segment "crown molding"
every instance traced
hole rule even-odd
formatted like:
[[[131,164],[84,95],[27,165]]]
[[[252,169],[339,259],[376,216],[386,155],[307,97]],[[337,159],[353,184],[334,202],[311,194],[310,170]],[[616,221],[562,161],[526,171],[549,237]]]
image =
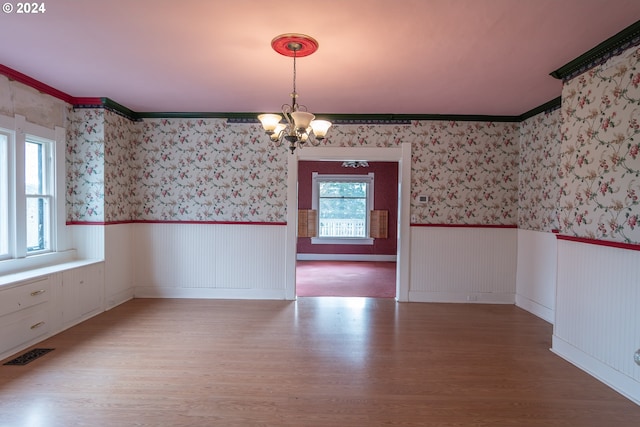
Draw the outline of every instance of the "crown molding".
[[[328,120],[335,124],[409,124],[413,121],[437,120],[444,121],[481,121],[504,122],[518,122],[520,116],[480,115],[452,115],[430,114],[349,114],[315,113],[316,117]],[[263,113],[257,112],[234,113],[230,112],[143,112],[136,115],[141,118],[218,118],[226,119],[231,123],[260,123],[256,116]]]
[[[333,124],[342,125],[368,125],[384,124],[393,125],[407,125],[414,121],[470,121],[493,122],[519,122],[519,116],[478,115],[454,115],[432,114],[341,114],[319,113],[315,116],[331,121]],[[241,117],[229,117],[229,123],[260,123],[257,117],[259,113],[247,113]]]
[[[37,80],[18,71],[1,64],[0,65],[0,74],[4,75],[10,79],[24,84],[41,92],[62,100],[68,103],[73,104],[74,97]]]
[[[519,116],[520,121],[524,121],[532,117],[542,113],[547,113],[555,110],[561,107],[561,97],[558,97],[529,111]]]
[[[122,116],[132,121],[141,121],[139,114],[106,97],[100,98],[74,98],[72,104],[74,109],[103,108]]]
[[[603,63],[613,56],[615,56],[632,47],[640,44],[640,21],[638,21],[611,37],[585,53],[556,70],[550,73],[552,77],[566,81],[589,70],[590,69]]]

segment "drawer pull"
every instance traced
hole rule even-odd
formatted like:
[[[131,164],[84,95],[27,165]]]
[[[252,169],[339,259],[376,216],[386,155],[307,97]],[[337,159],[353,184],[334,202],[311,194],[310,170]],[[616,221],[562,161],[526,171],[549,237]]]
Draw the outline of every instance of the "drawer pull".
[[[46,292],[46,290],[42,289],[39,290],[31,292],[30,296],[36,296]]]
[[[35,324],[30,327],[31,330],[38,328],[45,324],[45,323],[46,322],[42,321],[40,322],[39,322]]]

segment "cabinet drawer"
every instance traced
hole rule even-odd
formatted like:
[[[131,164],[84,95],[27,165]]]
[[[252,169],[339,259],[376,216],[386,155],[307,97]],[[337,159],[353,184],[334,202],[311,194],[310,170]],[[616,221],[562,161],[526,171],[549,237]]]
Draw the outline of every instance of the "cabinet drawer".
[[[48,301],[50,292],[50,287],[49,278],[47,277],[41,279],[1,291],[0,292],[0,316],[6,315],[35,305]]]
[[[49,332],[50,325],[49,312],[48,307],[43,306],[43,308],[24,316],[9,316],[15,319],[0,326],[0,352],[4,352],[34,339]]]

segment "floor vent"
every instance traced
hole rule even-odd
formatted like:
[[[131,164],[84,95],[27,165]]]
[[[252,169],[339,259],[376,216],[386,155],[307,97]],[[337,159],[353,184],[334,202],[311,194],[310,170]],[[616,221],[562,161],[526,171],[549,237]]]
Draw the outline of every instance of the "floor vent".
[[[25,365],[31,362],[53,350],[53,348],[35,348],[3,364],[6,365]]]

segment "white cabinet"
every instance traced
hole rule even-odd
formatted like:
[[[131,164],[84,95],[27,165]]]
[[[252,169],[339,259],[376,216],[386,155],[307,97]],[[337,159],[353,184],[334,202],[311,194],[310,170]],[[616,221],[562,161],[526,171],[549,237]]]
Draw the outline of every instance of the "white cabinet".
[[[55,267],[49,267],[33,271],[0,277],[0,359],[3,359],[103,311],[104,307],[104,262],[95,262],[78,261]]]
[[[50,293],[50,288],[49,277],[47,276],[12,287],[5,290],[0,293],[0,317],[48,301]]]
[[[104,291],[104,284],[103,263],[98,263],[62,272],[62,319],[63,327],[68,327],[78,323],[102,311],[103,311]]]
[[[16,348],[48,333],[51,329],[49,296],[51,292],[49,277],[45,276],[31,281],[24,282],[0,291],[0,353]]]

